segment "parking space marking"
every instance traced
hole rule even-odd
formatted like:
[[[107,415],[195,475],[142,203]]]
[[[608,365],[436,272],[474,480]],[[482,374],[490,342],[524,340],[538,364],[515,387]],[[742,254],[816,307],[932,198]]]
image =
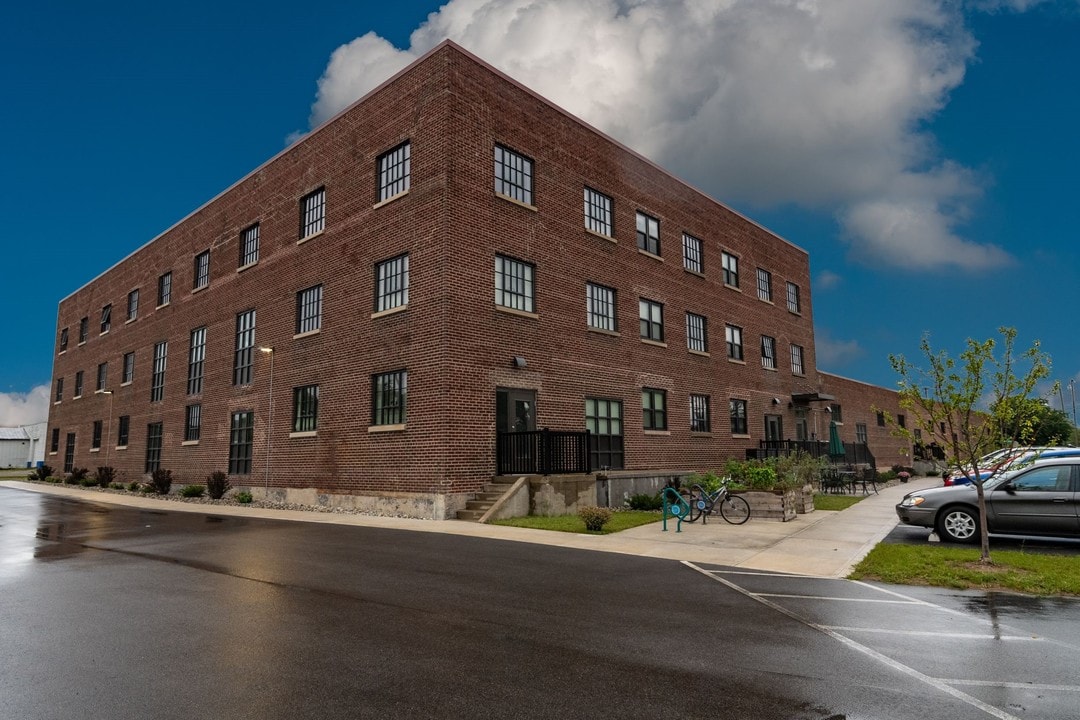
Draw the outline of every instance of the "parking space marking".
[[[859,598],[797,594],[767,593],[753,593],[760,597],[769,597],[803,599],[830,600],[837,601],[888,604],[917,605],[922,604],[911,600],[889,600],[866,598]]]
[[[1021,720],[1017,717],[966,693],[939,679],[931,677],[910,666],[904,664],[850,638],[815,622],[758,594],[746,590],[716,573],[704,569],[689,561],[681,561],[684,565],[769,608],[813,629],[825,634],[848,647],[872,658],[893,669],[917,680],[1001,720]]]
[[[1017,635],[999,636],[990,634],[957,633],[905,630],[897,630],[877,628],[866,628],[851,626],[821,626],[839,632],[854,632],[912,636],[925,636],[960,639],[1018,640],[1023,641],[1045,642],[1044,638],[1033,636],[1021,636]]]
[[[1070,692],[1080,692],[1080,686],[1013,682],[971,680],[957,679],[943,679],[943,682],[953,685],[966,685],[984,687],[1016,689],[1027,689],[1047,691]]]

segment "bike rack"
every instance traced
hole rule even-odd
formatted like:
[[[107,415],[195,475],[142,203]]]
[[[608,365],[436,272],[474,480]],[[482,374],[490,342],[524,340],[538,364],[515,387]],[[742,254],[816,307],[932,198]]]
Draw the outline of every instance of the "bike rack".
[[[669,514],[677,520],[677,527],[676,532],[681,532],[681,524],[684,518],[688,515],[690,508],[689,502],[672,487],[665,487],[662,494],[663,502],[663,531],[667,531],[667,521]]]

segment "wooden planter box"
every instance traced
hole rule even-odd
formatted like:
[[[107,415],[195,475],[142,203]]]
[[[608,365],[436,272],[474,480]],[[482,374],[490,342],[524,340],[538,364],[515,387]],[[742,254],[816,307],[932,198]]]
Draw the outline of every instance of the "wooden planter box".
[[[806,514],[814,512],[814,489],[812,485],[806,485],[799,490],[795,491],[795,506],[797,514]]]
[[[751,512],[751,519],[777,520],[783,522],[794,520],[796,516],[796,491],[738,491],[739,495],[748,501]]]

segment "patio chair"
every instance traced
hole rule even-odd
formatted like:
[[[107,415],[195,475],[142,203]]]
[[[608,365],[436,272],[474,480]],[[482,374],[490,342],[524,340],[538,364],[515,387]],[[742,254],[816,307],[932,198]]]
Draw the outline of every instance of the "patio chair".
[[[838,492],[842,494],[847,493],[847,484],[834,466],[830,466],[823,471],[821,479],[821,489],[823,493],[831,493]]]

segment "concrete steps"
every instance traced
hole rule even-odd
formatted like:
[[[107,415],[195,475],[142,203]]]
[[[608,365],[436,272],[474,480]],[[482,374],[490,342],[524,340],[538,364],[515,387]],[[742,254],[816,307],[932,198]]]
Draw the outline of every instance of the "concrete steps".
[[[488,510],[510,490],[515,479],[511,478],[505,479],[497,477],[490,482],[485,484],[480,492],[476,493],[474,498],[466,502],[466,509],[457,511],[456,515],[458,520],[473,522],[478,522]]]

